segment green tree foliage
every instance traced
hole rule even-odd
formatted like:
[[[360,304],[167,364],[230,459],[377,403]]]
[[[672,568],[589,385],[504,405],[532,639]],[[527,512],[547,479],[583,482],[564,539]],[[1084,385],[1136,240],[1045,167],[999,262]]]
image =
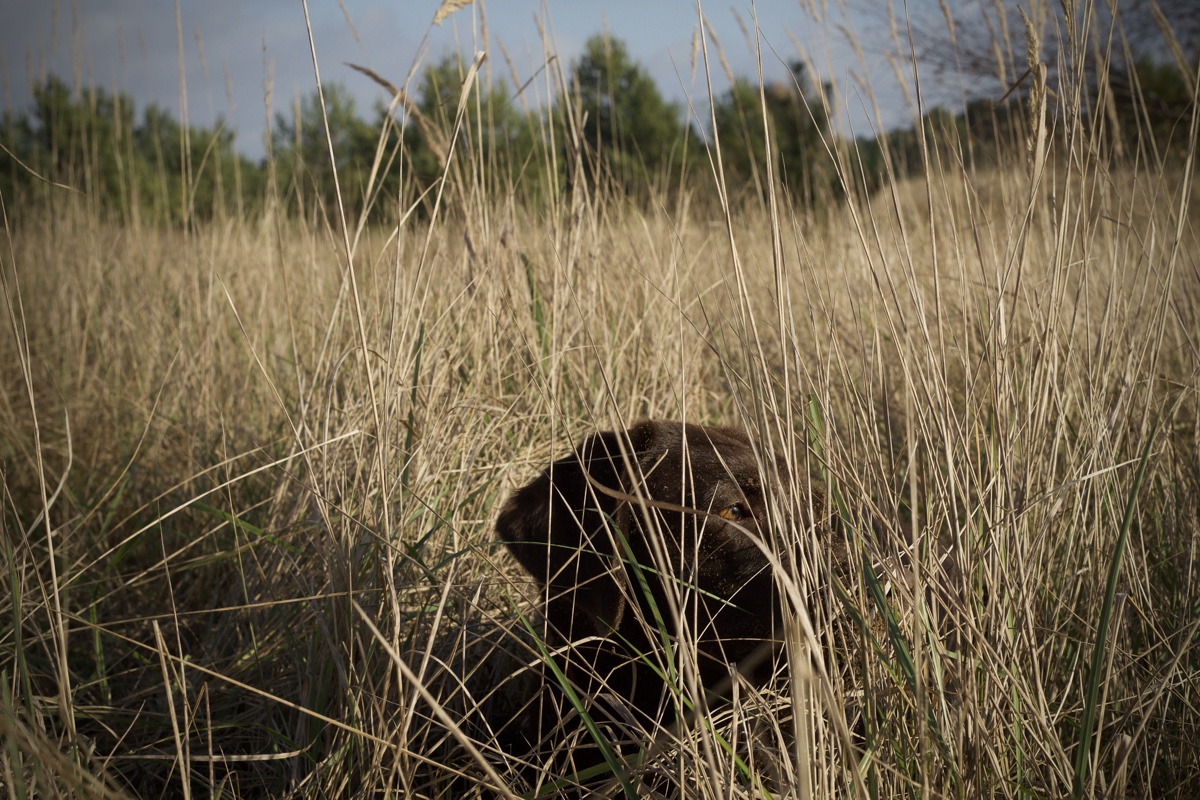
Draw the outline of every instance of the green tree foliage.
[[[1191,105],[1189,86],[1200,62],[1200,20],[1195,0],[1122,0],[1089,8],[1075,4],[1046,4],[1038,14],[1017,0],[996,0],[991,3],[963,5],[945,12],[951,25],[920,26],[913,41],[920,60],[944,80],[959,84],[967,99],[966,116],[979,115],[978,101],[993,100],[1011,91],[1018,102],[1011,108],[1019,116],[1031,84],[1026,72],[1027,32],[1022,9],[1031,15],[1040,49],[1036,57],[1047,69],[1046,79],[1053,103],[1068,98],[1067,112],[1090,116],[1093,124],[1112,125],[1115,129],[1111,142],[1129,155],[1147,147],[1167,156],[1186,147],[1185,119]]]
[[[338,214],[338,189],[349,223],[366,207],[369,178],[379,138],[379,129],[365,122],[357,115],[354,99],[345,87],[335,82],[323,86],[324,106],[322,111],[321,93],[315,90],[299,101],[297,109],[290,117],[281,113],[276,115],[272,133],[272,144],[281,196],[289,209],[307,217],[315,216],[333,222]]]
[[[74,89],[54,76],[35,88],[29,109],[0,117],[0,136],[11,156],[0,152],[0,188],[11,216],[69,197],[85,197],[101,214],[125,223],[169,224],[245,213],[260,206],[269,189],[283,199],[282,209],[307,219],[335,222],[339,198],[352,227],[364,222],[395,223],[418,202],[417,213],[427,213],[439,195],[448,208],[480,196],[559,208],[559,192],[577,179],[617,199],[651,202],[682,187],[708,185],[708,169],[690,169],[701,144],[677,105],[666,101],[647,72],[618,40],[600,34],[588,40],[552,109],[518,108],[512,88],[503,80],[488,81],[486,65],[463,92],[470,66],[454,53],[424,68],[410,96],[372,75],[400,98],[392,107],[378,102],[365,122],[345,86],[329,84],[303,98],[291,113],[276,115],[271,140],[276,186],[267,187],[267,163],[254,165],[234,150],[234,133],[223,126],[184,129],[170,111],[152,103],[138,115],[129,97],[96,88]],[[917,126],[850,143],[838,142],[830,131],[830,87],[815,82],[805,64],[797,60],[784,80],[760,86],[741,78],[715,101],[711,131],[720,142],[725,181],[734,199],[763,199],[768,189],[768,156],[776,184],[799,207],[818,208],[851,192],[873,192],[888,181],[922,173],[941,158],[986,166],[1025,146],[1024,101],[1017,91],[999,106],[986,99],[969,100],[961,114],[934,108]],[[1090,92],[1086,111],[1122,133],[1112,139],[1165,154],[1186,138],[1185,120],[1191,109],[1190,77],[1170,60],[1143,58],[1129,70],[1116,63]],[[841,153],[846,153],[847,188],[835,168]],[[66,194],[37,176],[78,189],[81,195]]]
[[[422,75],[415,109],[425,122],[424,128],[411,118],[405,125],[405,146],[410,166],[408,170],[422,191],[442,176],[451,142],[455,146],[450,176],[457,187],[470,187],[493,196],[517,195],[527,199],[541,192],[541,161],[536,157],[540,144],[538,114],[522,112],[513,102],[513,91],[502,78],[488,85],[479,75],[466,100],[455,138],[460,100],[469,65],[455,53],[428,67]]]
[[[714,103],[713,128],[719,140],[727,185],[735,197],[739,186],[762,198],[767,188],[767,131],[771,142],[774,172],[791,197],[807,206],[819,205],[838,195],[835,186],[835,174],[827,147],[830,143],[829,126],[830,84],[818,85],[812,83],[804,62],[796,61],[790,65],[790,77],[787,81],[770,83],[760,89],[744,79],[739,79]]]
[[[922,120],[924,131],[914,127],[889,131],[877,138],[858,138],[850,152],[852,169],[858,190],[873,192],[890,180],[923,174],[937,158],[948,164],[959,159],[976,168],[1011,162],[1012,154],[1024,151],[1030,130],[1026,115],[1026,97],[1016,92],[1000,105],[986,99],[970,99],[959,114],[935,107]],[[1104,80],[1093,79],[1095,85],[1089,85],[1085,114],[1098,115],[1104,124],[1113,126],[1108,142],[1120,146],[1126,157],[1175,158],[1186,155],[1192,99],[1185,74],[1173,63],[1141,58],[1130,68],[1113,62]]]
[[[91,89],[77,99],[62,80],[53,76],[33,89],[32,109],[24,115],[6,115],[6,146],[27,167],[47,179],[76,188],[100,207],[115,208],[121,216],[127,216],[130,194],[127,189],[130,176],[120,156],[119,147],[128,148],[128,136],[133,127],[132,104],[124,95],[112,95],[102,89]],[[44,187],[8,156],[0,156],[6,163],[3,169],[5,197],[26,202],[43,199],[35,190]]]
[[[92,86],[78,93],[53,75],[34,88],[32,108],[24,113],[5,113],[2,136],[14,158],[0,152],[0,189],[12,207],[25,208],[51,202],[63,191],[39,180],[36,176],[77,189],[103,215],[111,215],[123,223],[173,223],[243,211],[246,201],[261,184],[256,167],[233,150],[234,135],[219,122],[212,128],[182,128],[169,113],[154,105],[146,107],[141,122],[135,122],[135,106],[128,96]]]
[[[1188,148],[1188,124],[1192,108],[1193,96],[1188,86],[1188,78],[1174,62],[1158,61],[1144,54],[1127,68],[1122,65],[1115,65],[1110,68],[1108,81],[1113,100],[1111,107],[1125,139],[1137,144],[1139,139],[1137,133],[1147,131],[1152,135],[1148,138],[1161,147],[1184,154]]]
[[[468,66],[455,53],[429,66],[420,77],[415,101],[407,99],[390,108],[381,101],[375,105],[371,123],[362,120],[346,87],[328,83],[324,88],[325,115],[330,132],[327,140],[320,97],[316,91],[299,101],[291,117],[277,114],[272,136],[280,194],[290,212],[333,221],[339,188],[349,224],[361,218],[371,221],[396,220],[415,202],[427,213],[438,195],[434,191],[446,170],[448,199],[470,191],[494,197],[521,195],[520,180],[527,180],[537,143],[538,117],[515,109],[508,85],[502,80],[490,86],[475,80],[458,116]],[[395,92],[385,80],[368,72],[375,79]]]
[[[697,145],[694,132],[683,120],[680,107],[665,100],[643,67],[631,58],[624,43],[607,35],[595,35],[585,43],[583,54],[571,72],[568,103],[575,103],[575,119],[583,121],[581,128],[585,173],[593,182],[605,175],[612,176],[617,187],[630,194],[657,187],[668,187],[680,180],[687,152]]]
[[[935,107],[922,117],[920,129],[916,126],[888,131],[876,138],[860,137],[850,144],[848,164],[854,190],[860,194],[871,194],[891,181],[923,174],[940,161],[943,169],[961,160],[974,168],[1012,162],[1012,154],[1024,152],[1027,130],[1021,98],[1011,98],[1005,104],[997,105],[984,99],[969,102],[964,113],[955,114],[943,107]]]

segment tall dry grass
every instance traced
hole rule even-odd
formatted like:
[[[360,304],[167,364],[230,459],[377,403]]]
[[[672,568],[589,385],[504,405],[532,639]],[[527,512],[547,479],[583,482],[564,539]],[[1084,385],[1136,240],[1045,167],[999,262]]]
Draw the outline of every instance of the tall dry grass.
[[[495,729],[522,696],[522,664],[537,663],[536,592],[493,539],[493,513],[504,496],[589,432],[650,416],[745,425],[805,465],[829,488],[856,557],[875,562],[910,528],[918,545],[908,577],[918,585],[946,580],[933,562],[934,543],[953,546],[962,569],[957,646],[939,639],[918,591],[883,596],[879,577],[856,564],[848,586],[816,572],[779,577],[807,599],[788,638],[792,680],[782,692],[740,685],[735,702],[680,730],[644,732],[653,745],[611,782],[692,796],[1192,796],[1200,786],[1195,767],[1200,629],[1197,420],[1200,247],[1195,226],[1197,117],[1181,120],[1182,154],[1147,160],[1109,158],[1104,127],[1062,105],[1031,122],[1032,149],[984,171],[931,150],[927,175],[812,217],[778,202],[734,211],[696,195],[647,211],[590,196],[582,185],[535,212],[483,191],[487,169],[460,151],[437,215],[425,221],[398,212],[395,230],[323,230],[273,214],[184,230],[122,229],[104,223],[66,192],[46,214],[5,230],[1,409],[4,634],[0,638],[3,785],[10,796],[404,796],[551,791],[562,774],[520,772],[498,747]]]

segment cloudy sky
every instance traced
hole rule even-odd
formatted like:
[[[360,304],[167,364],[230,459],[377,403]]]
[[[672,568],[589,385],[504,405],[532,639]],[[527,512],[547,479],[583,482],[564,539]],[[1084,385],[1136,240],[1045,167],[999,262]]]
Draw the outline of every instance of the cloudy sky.
[[[316,85],[301,0],[181,0],[178,29],[175,3],[164,0],[0,0],[0,78],[5,109],[27,109],[30,83],[54,72],[71,82],[114,88],[133,96],[139,111],[151,101],[180,114],[180,40],[189,120],[204,126],[223,116],[237,133],[236,146],[251,157],[262,157],[268,85],[272,112],[289,109],[296,95],[308,95]],[[626,42],[633,56],[648,69],[665,95],[680,101],[690,98],[702,111],[708,94],[702,68],[693,76],[691,66],[697,11],[695,0],[543,0],[493,0],[461,9],[438,27],[430,24],[442,0],[309,0],[308,7],[322,81],[346,84],[364,118],[385,93],[373,83],[345,66],[345,61],[366,65],[399,86],[418,67],[454,51],[488,50],[488,67],[497,75],[513,81],[501,44],[523,83],[546,62],[540,28],[552,39],[554,51],[570,64],[590,35],[605,29]],[[906,123],[911,116],[884,52],[889,48],[883,0],[847,0],[849,11],[832,2],[738,2],[701,5],[735,74],[756,76],[755,54],[742,25],[752,31],[755,10],[761,34],[765,80],[785,78],[784,61],[797,57],[798,48],[823,77],[837,80],[842,129],[851,124],[857,133],[869,133],[868,101],[861,89],[864,76],[877,96],[886,126]],[[711,71],[716,92],[728,84],[714,54]],[[545,102],[545,84],[534,82],[531,103]],[[842,32],[852,31],[863,48],[861,61]],[[805,10],[812,6],[830,9],[822,20]]]

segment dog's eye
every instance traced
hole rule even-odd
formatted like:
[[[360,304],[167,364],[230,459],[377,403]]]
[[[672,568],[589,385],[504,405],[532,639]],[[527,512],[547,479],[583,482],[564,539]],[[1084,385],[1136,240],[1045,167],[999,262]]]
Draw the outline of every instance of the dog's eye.
[[[747,507],[741,503],[737,503],[719,511],[718,515],[723,518],[728,520],[735,521],[749,517],[750,513]]]

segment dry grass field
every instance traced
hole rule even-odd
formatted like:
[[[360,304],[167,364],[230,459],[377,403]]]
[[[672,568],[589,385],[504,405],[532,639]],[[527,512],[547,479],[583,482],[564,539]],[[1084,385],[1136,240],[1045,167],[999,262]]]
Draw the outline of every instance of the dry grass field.
[[[553,793],[563,775],[516,773],[489,731],[521,679],[520,664],[537,662],[537,590],[493,536],[502,500],[589,433],[652,417],[741,425],[804,465],[827,490],[856,555],[855,582],[834,581],[818,567],[778,578],[791,591],[787,685],[737,688],[734,701],[679,729],[643,732],[651,746],[601,789],[699,797],[1196,797],[1200,787],[1200,238],[1195,105],[1168,157],[1109,156],[1103,125],[1055,106],[1028,150],[987,168],[932,152],[927,174],[812,214],[778,203],[722,207],[711,188],[640,207],[577,187],[534,211],[487,191],[486,170],[463,154],[436,214],[344,233],[271,213],[174,228],[115,225],[69,190],[4,229],[0,401],[0,709],[2,793],[22,797],[425,797]],[[962,568],[961,643],[951,649],[927,622],[921,593],[883,595],[868,565],[906,528],[920,544],[908,576],[919,584],[940,580],[930,545],[953,546]]]

